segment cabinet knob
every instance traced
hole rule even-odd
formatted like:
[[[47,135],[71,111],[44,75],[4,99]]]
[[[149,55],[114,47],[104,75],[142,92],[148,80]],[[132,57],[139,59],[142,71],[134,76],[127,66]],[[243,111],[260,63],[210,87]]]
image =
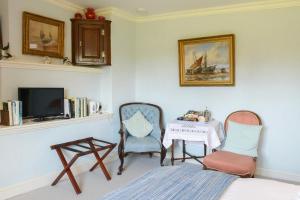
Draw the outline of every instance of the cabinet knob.
[[[105,35],[105,30],[103,28],[101,31],[101,35],[105,36],[103,35]]]

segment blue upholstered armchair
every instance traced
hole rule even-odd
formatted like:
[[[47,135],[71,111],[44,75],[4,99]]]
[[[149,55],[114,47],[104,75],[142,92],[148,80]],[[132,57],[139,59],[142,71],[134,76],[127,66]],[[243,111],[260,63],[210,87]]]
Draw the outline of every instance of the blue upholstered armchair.
[[[120,165],[118,175],[121,175],[123,170],[124,159],[128,153],[149,153],[151,158],[153,153],[160,153],[161,157],[160,162],[161,166],[163,165],[163,161],[166,155],[166,150],[162,144],[163,139],[164,135],[164,130],[162,122],[162,111],[160,107],[156,105],[144,103],[128,103],[120,106],[119,111],[121,127],[119,132],[120,134],[120,142],[118,147],[118,151],[121,164]],[[129,119],[138,112],[139,110],[149,123],[151,123],[154,129],[147,136],[143,137],[135,137],[129,134],[124,125],[123,121]]]

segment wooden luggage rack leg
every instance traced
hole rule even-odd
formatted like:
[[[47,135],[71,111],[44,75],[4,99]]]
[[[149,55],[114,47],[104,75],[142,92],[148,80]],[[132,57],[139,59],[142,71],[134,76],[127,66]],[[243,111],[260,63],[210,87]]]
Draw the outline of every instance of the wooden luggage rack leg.
[[[87,138],[83,139],[55,145],[51,146],[51,149],[56,151],[61,161],[64,168],[52,184],[52,186],[56,185],[63,176],[67,173],[67,174],[76,193],[76,194],[80,194],[81,192],[79,185],[78,185],[74,176],[71,170],[71,167],[79,157],[84,156],[90,154],[94,154],[95,157],[97,161],[95,165],[89,170],[92,171],[99,165],[101,169],[105,176],[107,180],[111,180],[111,177],[103,162],[104,159],[106,158],[116,145],[115,143],[111,143],[90,137],[91,138]],[[63,154],[62,149],[76,153],[72,159],[68,163]],[[86,149],[86,151],[79,150],[74,148],[69,147],[71,146],[75,146],[83,148],[81,149]],[[97,153],[101,151],[102,151],[106,150],[102,157]],[[103,147],[102,145],[94,144],[94,142],[104,143]]]
[[[80,194],[81,192],[81,191],[72,172],[70,168],[74,164],[78,157],[78,156],[75,155],[72,160],[68,164],[63,154],[61,149],[59,147],[56,151],[63,165],[64,169],[60,174],[55,180],[52,184],[52,186],[56,185],[66,172],[68,176],[74,189],[77,194]]]

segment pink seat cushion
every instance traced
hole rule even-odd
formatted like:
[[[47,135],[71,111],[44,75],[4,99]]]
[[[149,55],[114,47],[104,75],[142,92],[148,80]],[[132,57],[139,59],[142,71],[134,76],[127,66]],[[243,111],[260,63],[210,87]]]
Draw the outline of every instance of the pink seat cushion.
[[[256,168],[256,163],[253,157],[241,155],[225,151],[218,151],[206,156],[204,159],[204,164],[207,168],[211,169],[241,176],[249,176],[249,177],[253,176]]]

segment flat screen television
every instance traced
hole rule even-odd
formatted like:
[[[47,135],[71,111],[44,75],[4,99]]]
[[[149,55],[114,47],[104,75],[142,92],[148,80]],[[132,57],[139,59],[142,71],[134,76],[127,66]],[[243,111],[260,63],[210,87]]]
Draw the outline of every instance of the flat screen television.
[[[37,118],[41,120],[43,120],[47,117],[60,116],[64,115],[64,88],[18,88],[18,97],[19,101],[22,101],[23,117],[24,118]]]

